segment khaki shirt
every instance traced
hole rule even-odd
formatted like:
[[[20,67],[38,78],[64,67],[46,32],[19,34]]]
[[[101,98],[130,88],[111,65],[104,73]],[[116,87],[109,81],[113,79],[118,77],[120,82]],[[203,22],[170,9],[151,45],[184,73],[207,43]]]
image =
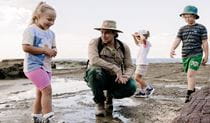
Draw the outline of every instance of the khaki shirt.
[[[116,45],[116,49],[111,48],[107,46],[104,46],[100,53],[100,57],[99,58],[98,50],[97,45],[98,47],[98,42],[99,42],[98,38],[90,41],[88,48],[88,54],[89,62],[89,66],[101,67],[110,72],[111,75],[116,75],[117,73],[121,73],[124,75],[128,75],[130,78],[133,74],[135,69],[132,63],[130,52],[130,51],[129,47],[125,44],[123,43],[125,50],[125,55],[121,50],[120,45],[118,42]],[[124,69],[123,67],[122,69],[123,60],[124,58]],[[121,70],[123,69],[123,71]]]

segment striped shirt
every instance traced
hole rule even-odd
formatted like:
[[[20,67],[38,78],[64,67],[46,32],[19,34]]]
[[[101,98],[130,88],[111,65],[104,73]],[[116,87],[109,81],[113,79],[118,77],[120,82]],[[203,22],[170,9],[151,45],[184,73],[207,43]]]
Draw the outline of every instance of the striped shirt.
[[[202,41],[207,39],[208,38],[207,34],[207,30],[205,26],[195,23],[197,24],[191,25],[186,25],[180,28],[178,32],[177,37],[181,39],[183,44],[182,47],[182,57],[188,57],[196,55],[201,54],[203,53],[202,44],[203,43]]]

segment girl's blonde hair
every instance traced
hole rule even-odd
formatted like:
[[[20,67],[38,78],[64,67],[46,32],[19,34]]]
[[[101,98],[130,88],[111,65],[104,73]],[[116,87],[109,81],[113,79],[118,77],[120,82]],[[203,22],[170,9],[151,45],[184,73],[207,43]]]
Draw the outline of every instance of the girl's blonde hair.
[[[49,5],[47,4],[45,3],[47,2],[40,2],[35,9],[32,15],[31,22],[31,24],[33,24],[37,22],[38,18],[38,16],[42,13],[43,13],[48,9],[55,11],[55,9]]]

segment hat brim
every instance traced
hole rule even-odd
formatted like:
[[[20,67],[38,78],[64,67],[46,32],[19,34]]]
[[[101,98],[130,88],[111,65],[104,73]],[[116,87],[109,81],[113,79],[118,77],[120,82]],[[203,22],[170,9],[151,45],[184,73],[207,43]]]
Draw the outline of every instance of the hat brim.
[[[94,28],[94,29],[99,31],[102,30],[112,30],[120,33],[124,33],[120,30],[119,30],[112,28]]]
[[[181,13],[180,16],[180,17],[184,16],[182,15],[191,14],[196,16],[196,19],[199,19],[199,16],[197,14],[193,13]]]

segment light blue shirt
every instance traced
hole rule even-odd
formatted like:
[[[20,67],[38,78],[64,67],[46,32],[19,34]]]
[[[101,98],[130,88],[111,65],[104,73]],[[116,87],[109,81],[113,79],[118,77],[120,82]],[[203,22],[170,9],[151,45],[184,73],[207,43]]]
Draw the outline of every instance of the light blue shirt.
[[[49,30],[43,30],[35,25],[36,24],[33,24],[31,25],[25,29],[23,36],[23,39],[22,44],[27,44],[31,45],[35,47],[44,48],[42,47],[47,47],[52,49],[56,47],[55,40],[55,35],[52,31],[48,29]],[[24,66],[24,72],[29,72],[34,70],[38,68],[42,68],[48,72],[51,72],[51,58],[44,54],[35,54],[25,53]]]

